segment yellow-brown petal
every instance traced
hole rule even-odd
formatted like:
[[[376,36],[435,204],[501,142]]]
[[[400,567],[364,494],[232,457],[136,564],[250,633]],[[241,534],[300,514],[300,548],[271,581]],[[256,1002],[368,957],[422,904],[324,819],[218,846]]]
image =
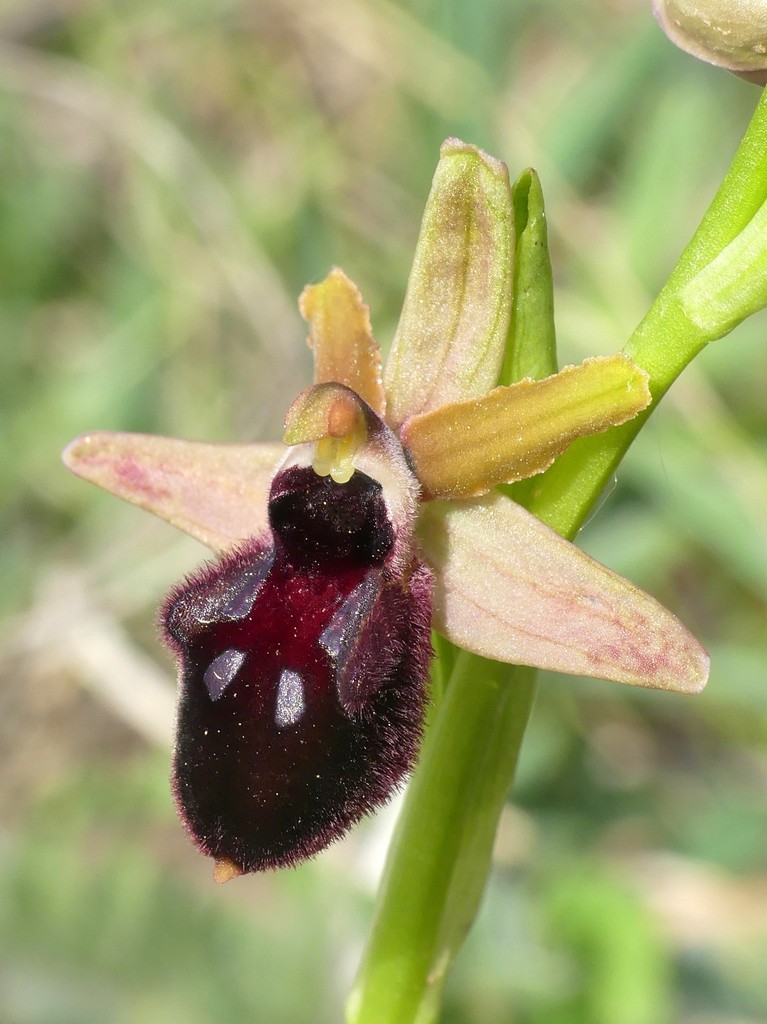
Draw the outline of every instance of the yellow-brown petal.
[[[337,382],[351,388],[380,416],[385,413],[385,399],[381,375],[381,356],[380,349],[372,334],[369,310],[356,286],[340,268],[334,268],[323,282],[305,287],[299,301],[300,312],[309,326],[308,342],[314,353],[315,383]]]
[[[566,367],[556,375],[537,381],[528,378],[506,388],[497,388],[481,399],[445,406],[407,421],[400,434],[412,457],[416,472],[426,497],[470,497],[484,494],[497,484],[514,482],[544,471],[577,437],[598,433],[633,418],[651,402],[647,374],[624,355],[591,358],[578,366]]]
[[[63,453],[63,461],[72,472],[123,499],[155,514],[215,550],[223,550],[262,531],[267,525],[267,498],[271,477],[286,448],[278,444],[211,444],[142,434],[99,432],[76,438]]]
[[[510,318],[514,240],[511,190],[506,166],[475,147],[450,138],[443,145],[423,220],[399,325],[384,372],[387,401],[387,421],[395,428],[408,418],[448,403],[479,397],[497,384]]]
[[[432,502],[422,507],[418,533],[425,559],[435,572],[434,627],[456,645],[490,659],[692,694],[700,691],[707,681],[709,662],[706,652],[683,624],[657,601],[568,542],[510,499],[500,496],[465,502]]]

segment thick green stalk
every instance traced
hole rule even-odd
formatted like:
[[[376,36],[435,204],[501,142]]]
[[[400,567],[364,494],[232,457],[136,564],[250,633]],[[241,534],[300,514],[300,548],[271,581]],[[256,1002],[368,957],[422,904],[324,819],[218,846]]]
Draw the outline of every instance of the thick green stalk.
[[[437,717],[424,742],[420,765],[410,784],[380,888],[385,897],[380,903],[363,967],[349,1001],[346,1018],[355,1024],[427,1024],[437,1018],[443,984],[455,953],[472,922],[486,881],[498,819],[515,769],[534,694],[535,670],[490,662],[461,651]]]

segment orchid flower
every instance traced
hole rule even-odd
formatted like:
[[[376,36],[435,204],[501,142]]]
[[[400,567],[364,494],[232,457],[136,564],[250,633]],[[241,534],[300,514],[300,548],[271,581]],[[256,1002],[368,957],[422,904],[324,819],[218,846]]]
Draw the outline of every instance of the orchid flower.
[[[388,797],[413,766],[421,735],[431,654],[430,627],[457,645],[487,658],[688,693],[702,689],[709,668],[705,652],[679,621],[650,597],[573,546],[497,489],[541,472],[577,437],[600,432],[634,417],[650,403],[646,373],[624,355],[590,359],[551,376],[498,387],[511,314],[514,243],[511,189],[505,164],[453,138],[444,144],[423,221],[401,319],[385,367],[360,292],[340,269],[305,290],[300,301],[315,359],[315,381],[287,411],[282,444],[217,445],[132,434],[89,433],[70,444],[64,461],[75,473],[160,516],[217,551],[220,557],[175,588],[162,607],[160,624],[180,669],[179,721],[171,780],[182,820],[201,851],[215,859],[217,879],[292,863],[319,851]]]

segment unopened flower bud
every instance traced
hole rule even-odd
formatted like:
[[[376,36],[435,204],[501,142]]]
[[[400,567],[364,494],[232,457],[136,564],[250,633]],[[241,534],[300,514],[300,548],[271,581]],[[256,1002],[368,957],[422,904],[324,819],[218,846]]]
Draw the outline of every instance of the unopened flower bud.
[[[767,0],[652,0],[656,17],[664,31],[678,47],[707,62],[727,69],[748,80],[760,84],[767,84]]]

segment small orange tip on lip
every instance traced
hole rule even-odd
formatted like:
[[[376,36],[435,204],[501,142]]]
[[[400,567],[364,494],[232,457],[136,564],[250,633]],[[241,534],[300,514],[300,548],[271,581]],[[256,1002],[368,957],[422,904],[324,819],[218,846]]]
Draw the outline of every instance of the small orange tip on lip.
[[[213,876],[214,880],[217,884],[223,884],[243,874],[242,868],[231,860],[224,858],[215,861]]]

